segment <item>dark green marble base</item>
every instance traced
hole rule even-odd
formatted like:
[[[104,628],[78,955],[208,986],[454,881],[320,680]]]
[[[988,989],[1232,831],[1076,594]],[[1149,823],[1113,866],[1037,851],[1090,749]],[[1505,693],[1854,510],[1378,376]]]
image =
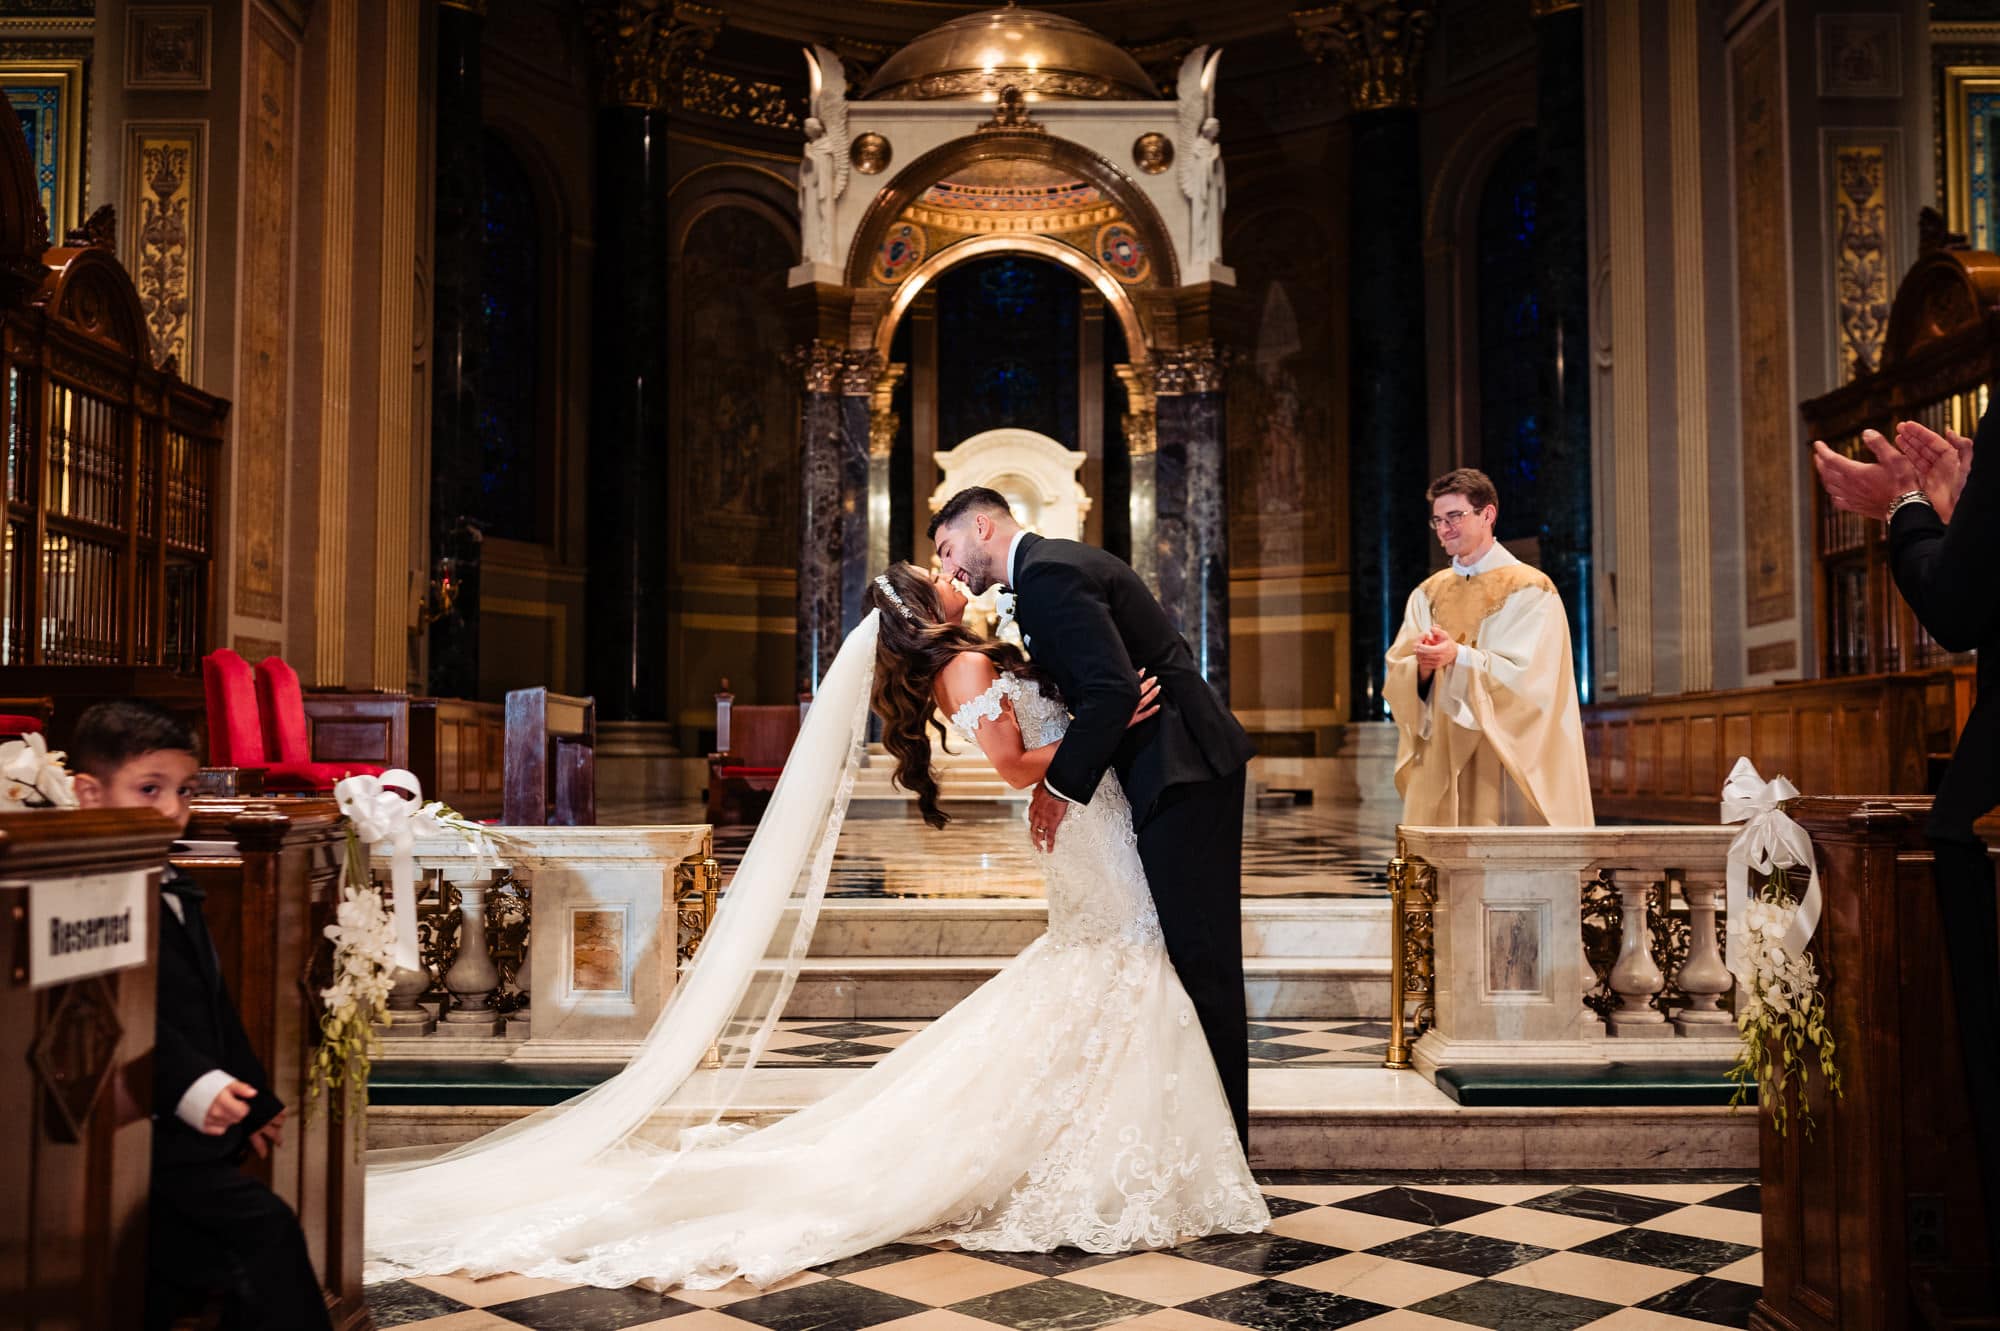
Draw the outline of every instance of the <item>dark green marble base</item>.
[[[1470,1064],[1439,1068],[1435,1085],[1455,1101],[1467,1107],[1598,1107],[1727,1106],[1735,1093],[1735,1085],[1714,1062],[1695,1063],[1578,1065],[1574,1064]]]
[[[369,1102],[375,1106],[544,1106],[558,1104],[605,1081],[621,1069],[615,1064],[489,1064],[447,1061],[376,1063],[369,1078]]]

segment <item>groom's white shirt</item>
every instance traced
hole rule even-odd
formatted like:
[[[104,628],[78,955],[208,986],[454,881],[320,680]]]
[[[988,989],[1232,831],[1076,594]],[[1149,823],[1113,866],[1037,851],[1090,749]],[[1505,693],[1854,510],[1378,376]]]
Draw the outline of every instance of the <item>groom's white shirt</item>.
[[[1025,529],[1021,529],[1011,541],[1008,551],[1006,563],[1006,585],[1015,590],[1018,597],[1018,588],[1015,580],[1016,564],[1021,543],[1028,533]],[[1042,784],[1054,795],[1070,804],[1082,803],[1065,794],[1045,779]]]

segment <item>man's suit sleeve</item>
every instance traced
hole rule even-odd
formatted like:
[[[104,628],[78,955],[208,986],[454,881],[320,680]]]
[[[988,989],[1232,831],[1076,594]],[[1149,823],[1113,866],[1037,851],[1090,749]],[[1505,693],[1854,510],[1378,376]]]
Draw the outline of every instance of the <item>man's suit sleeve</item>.
[[[1988,576],[1977,541],[2000,526],[2000,417],[1990,405],[1981,421],[1975,445],[1973,468],[1947,527],[1928,505],[1908,504],[1896,514],[1889,531],[1890,562],[1897,588],[1933,640],[1950,652],[1971,651],[1988,643],[2000,629],[2000,599],[1981,583]]]
[[[1139,694],[1137,675],[1110,612],[1103,588],[1082,571],[1066,564],[1047,562],[1035,565],[1021,604],[1032,605],[1034,651],[1064,660],[1071,678],[1071,695],[1063,699],[1074,717],[1044,777],[1049,788],[1072,802],[1087,803],[1112,762],[1137,705]]]

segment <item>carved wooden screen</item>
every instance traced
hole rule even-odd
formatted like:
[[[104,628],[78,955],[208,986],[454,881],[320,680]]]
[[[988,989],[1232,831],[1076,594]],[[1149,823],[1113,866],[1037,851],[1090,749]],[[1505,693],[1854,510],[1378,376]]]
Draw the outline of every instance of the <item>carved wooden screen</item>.
[[[221,431],[227,404],[154,367],[143,315],[130,280],[107,247],[84,245],[47,251],[43,283],[0,317],[0,429],[5,451],[4,615],[0,615],[0,665],[153,665],[193,672],[206,648]]]
[[[1903,280],[1892,308],[1882,368],[1801,406],[1809,434],[1852,456],[1870,457],[1859,439],[1864,428],[1891,432],[1897,420],[1910,419],[1972,435],[2000,370],[2000,255],[1958,248],[1926,253]],[[1815,592],[1820,614],[1820,674],[1838,676],[1935,668],[1954,659],[1928,636],[1896,594],[1887,565],[1886,535],[1882,523],[1835,510],[1815,484]]]

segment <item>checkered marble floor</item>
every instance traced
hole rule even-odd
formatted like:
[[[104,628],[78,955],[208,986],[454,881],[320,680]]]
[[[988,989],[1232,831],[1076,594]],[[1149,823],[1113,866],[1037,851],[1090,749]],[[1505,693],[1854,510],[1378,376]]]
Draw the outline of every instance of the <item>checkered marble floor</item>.
[[[1571,1331],[1694,1331],[1706,1327],[1745,1327],[1762,1278],[1758,1187],[1747,1174],[1684,1171],[1652,1174],[1443,1174],[1430,1176],[1276,1172],[1259,1175],[1275,1218],[1270,1233],[1201,1239],[1170,1251],[1129,1255],[967,1253],[944,1246],[889,1245],[803,1274],[767,1291],[739,1284],[708,1292],[604,1291],[516,1277],[398,1281],[369,1288],[376,1325],[436,1331],[592,1331],[602,1328],[690,1331],[992,1331],[1088,1331],[1111,1326],[1165,1331],[1301,1331],[1350,1327],[1381,1331]]]
[[[763,1067],[864,1067],[873,1064],[929,1023],[915,1020],[826,1021],[817,1018],[781,1021],[759,1063]],[[1378,1066],[1385,1055],[1389,1029],[1384,1021],[1353,1018],[1329,1022],[1252,1022],[1248,1028],[1251,1067],[1357,1065]]]
[[[830,899],[901,899],[935,897],[1040,897],[1042,879],[1024,827],[1025,805],[968,804],[953,807],[954,823],[942,832],[927,828],[907,810],[895,805],[853,811],[843,826],[826,894]],[[1247,809],[1244,832],[1243,891],[1248,898],[1378,898],[1386,894],[1386,866],[1394,851],[1395,809],[1356,805],[1298,806]],[[607,803],[599,812],[603,823],[703,822],[707,812],[699,805],[632,806]],[[755,828],[719,825],[714,832],[715,854],[726,875],[733,873]]]

